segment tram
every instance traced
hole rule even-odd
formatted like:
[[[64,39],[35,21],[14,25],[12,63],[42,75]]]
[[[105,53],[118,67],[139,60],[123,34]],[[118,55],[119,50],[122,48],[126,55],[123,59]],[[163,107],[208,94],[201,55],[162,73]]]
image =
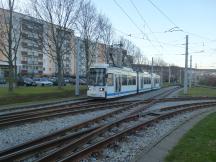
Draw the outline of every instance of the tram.
[[[96,64],[92,66],[91,65],[90,70],[88,88],[87,92],[87,96],[95,98],[102,98],[106,99],[119,97],[134,94],[152,90],[161,88],[160,87],[160,76],[155,74],[151,74],[147,72],[138,72],[134,71],[130,68],[125,68],[127,67],[122,68],[109,66],[108,64]]]

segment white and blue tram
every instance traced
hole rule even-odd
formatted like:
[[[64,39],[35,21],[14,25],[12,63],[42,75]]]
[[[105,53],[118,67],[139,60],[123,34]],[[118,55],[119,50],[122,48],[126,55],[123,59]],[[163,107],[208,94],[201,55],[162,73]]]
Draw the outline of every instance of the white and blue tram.
[[[147,91],[154,89],[159,89],[160,87],[160,76],[155,74],[150,74],[146,72],[142,73],[140,72],[136,72],[129,68],[125,68],[111,67],[107,64],[96,64],[90,68],[90,71],[88,87],[87,96],[97,98],[114,98],[128,95]]]

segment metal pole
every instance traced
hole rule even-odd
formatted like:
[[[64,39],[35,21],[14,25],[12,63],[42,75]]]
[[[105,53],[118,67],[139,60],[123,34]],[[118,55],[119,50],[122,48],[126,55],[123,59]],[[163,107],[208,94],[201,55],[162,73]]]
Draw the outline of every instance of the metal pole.
[[[179,81],[180,85],[182,83],[182,79],[181,75],[182,71],[181,73],[181,67],[180,70]]]
[[[192,85],[192,55],[190,55],[190,71],[189,84],[190,89]]]
[[[106,64],[109,64],[109,50],[110,46],[109,45],[105,45],[106,47],[105,61]]]
[[[197,79],[197,74],[198,72],[197,67],[197,63],[195,66],[195,85],[196,87],[198,82]]]
[[[163,86],[163,66],[161,66],[161,79],[160,77],[161,81],[161,86]]]
[[[152,60],[151,71],[151,88],[153,88],[153,58],[152,56]]]
[[[79,86],[79,61],[80,57],[79,59],[80,51],[80,38],[77,38],[76,46],[77,44],[76,51],[77,49],[76,56],[76,84],[75,95],[78,96],[80,95]]]
[[[186,44],[185,59],[185,63],[184,78],[184,94],[188,94],[188,35],[186,35]]]
[[[169,66],[169,85],[171,81],[171,73],[170,64]]]
[[[97,65],[98,61],[98,44],[96,44],[95,57],[95,62]]]

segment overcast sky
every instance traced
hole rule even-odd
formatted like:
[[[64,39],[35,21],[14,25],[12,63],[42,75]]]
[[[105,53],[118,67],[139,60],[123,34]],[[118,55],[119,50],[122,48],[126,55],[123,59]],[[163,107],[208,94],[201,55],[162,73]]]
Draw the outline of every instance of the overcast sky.
[[[216,0],[151,0],[168,18],[163,15],[147,0],[132,0],[133,5],[130,0],[116,0],[122,9],[121,10],[114,0],[92,0],[95,4],[99,11],[107,15],[110,19],[117,35],[121,35],[135,43],[139,47],[141,48],[145,56],[149,58],[154,57],[160,57],[170,64],[175,64],[180,66],[184,66],[184,58],[183,54],[185,53],[185,35],[189,34],[189,54],[193,54],[193,65],[194,67],[196,62],[199,68],[216,68],[216,10]],[[164,32],[174,27],[176,25],[185,32]],[[122,10],[123,9],[134,22],[133,24]],[[143,32],[150,40],[143,39]],[[137,13],[140,11],[141,16]],[[135,7],[137,7],[138,11],[136,11]],[[131,34],[133,37],[127,36]],[[201,53],[197,52],[205,51]]]
[[[216,0],[143,0],[92,0],[99,12],[101,12],[109,18],[113,25],[116,35],[123,36],[131,41],[142,50],[143,54],[150,59],[153,57],[160,57],[168,63],[180,66],[184,66],[184,59],[185,47],[185,35],[189,34],[189,54],[192,54],[193,58],[193,68],[197,62],[198,68],[216,68],[216,10]],[[22,6],[28,6],[28,0],[16,0]],[[179,31],[171,32],[165,32],[177,26],[184,32]],[[157,9],[153,6],[151,2],[156,5]],[[161,10],[166,16],[162,15]],[[130,17],[132,19],[131,23]]]

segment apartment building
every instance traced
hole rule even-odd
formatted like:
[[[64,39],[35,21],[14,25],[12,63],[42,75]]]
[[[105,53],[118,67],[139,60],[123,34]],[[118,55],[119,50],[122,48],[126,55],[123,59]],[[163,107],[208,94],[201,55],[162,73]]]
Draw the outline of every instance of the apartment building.
[[[13,15],[13,23],[17,29],[16,34],[20,36],[20,41],[18,50],[17,55],[16,63],[17,69],[18,74],[26,76],[56,76],[58,69],[57,64],[54,60],[50,53],[53,54],[50,50],[48,44],[49,39],[46,34],[50,32],[50,24],[46,22],[37,19],[20,13],[14,12]],[[74,36],[74,32],[70,29],[64,30],[60,30],[56,25],[56,32],[59,32],[60,34],[64,34],[63,50],[62,55],[63,68],[63,72],[65,76],[75,76],[76,72],[77,42],[80,41],[80,45],[79,66],[81,76],[86,76],[86,58],[84,42],[81,38]],[[123,56],[127,55],[127,51],[122,49],[119,47],[115,47],[103,44],[104,43],[91,43],[90,49],[92,54],[90,58],[90,64],[99,63],[106,63],[113,64],[113,59],[116,66],[122,66],[122,61]],[[0,51],[0,77],[7,76],[7,72],[8,74],[6,59]],[[4,14],[9,14],[8,10],[0,9],[0,23],[4,23]],[[0,29],[0,35],[2,30]],[[126,60],[127,63],[127,57]]]
[[[106,64],[107,63],[106,59],[110,60],[109,59],[109,54],[108,54],[110,46],[99,42],[95,43],[91,43],[90,49],[91,55],[89,58],[89,66],[90,66],[96,63]],[[79,52],[80,50],[79,59],[79,70],[80,76],[85,76],[86,74],[86,57],[84,41],[79,37],[75,37],[75,55],[73,55],[73,60],[74,60],[72,73],[75,77],[76,73],[76,63],[77,57],[76,53],[77,49],[77,42],[80,41],[80,47]],[[115,59],[118,57],[114,57]],[[110,62],[108,60],[108,62],[109,64]],[[114,53],[117,54],[117,52]],[[107,57],[108,56],[108,59]]]
[[[44,75],[49,76],[56,75],[57,69],[56,63],[53,59],[48,53],[48,49],[45,44],[46,40],[47,41],[45,32],[46,33],[50,31],[48,22],[41,21],[37,19],[20,13],[14,12],[13,15],[13,24],[15,24],[14,28],[17,30],[16,34],[20,36],[20,41],[16,60],[17,70],[18,74],[22,75],[35,76],[40,76]],[[71,66],[74,61],[72,55],[72,48],[74,40],[73,39],[73,31],[67,30],[69,31],[63,31],[68,33],[72,37],[66,37],[63,46],[69,48],[64,54],[63,61],[64,75],[72,75],[72,66]],[[0,76],[7,76],[7,66],[6,59],[0,51]],[[9,14],[8,10],[0,9],[0,23],[4,23],[4,18],[6,14],[6,18]],[[55,30],[58,30],[57,25]],[[1,28],[0,33],[3,32]],[[61,30],[57,32],[62,32]]]
[[[21,33],[21,39],[19,49],[18,57],[20,62],[18,62],[18,72],[20,72],[22,76],[23,75],[27,75],[29,74],[33,76],[36,75],[42,75],[43,73],[44,68],[43,63],[43,55],[44,57],[43,50],[43,24],[31,19],[25,18],[21,18],[20,21],[22,30]]]

